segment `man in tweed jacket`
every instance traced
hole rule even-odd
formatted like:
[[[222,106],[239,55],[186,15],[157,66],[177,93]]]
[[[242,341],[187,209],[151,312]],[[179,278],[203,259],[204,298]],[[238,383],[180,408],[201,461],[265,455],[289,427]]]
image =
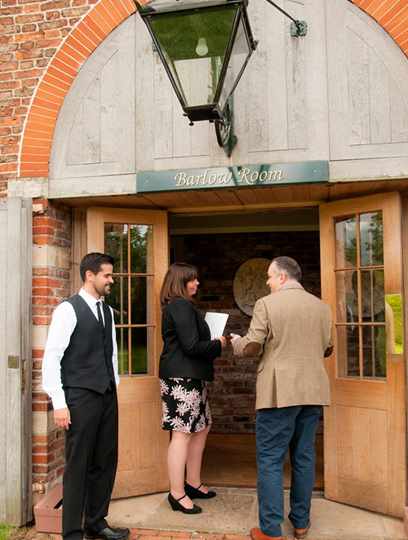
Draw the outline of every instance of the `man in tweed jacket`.
[[[331,354],[331,309],[319,299],[305,291],[300,283],[302,271],[296,261],[288,257],[277,257],[269,266],[267,283],[271,290],[271,294],[257,301],[248,333],[243,338],[233,334],[232,344],[235,354],[239,356],[261,355],[257,373],[256,398],[256,431],[259,511],[260,527],[251,530],[252,540],[282,540],[281,524],[283,520],[283,464],[286,452],[290,450],[292,469],[292,477],[289,518],[293,525],[295,538],[305,538],[310,526],[310,506],[315,474],[315,436],[323,406],[330,403],[329,381],[322,358]]]

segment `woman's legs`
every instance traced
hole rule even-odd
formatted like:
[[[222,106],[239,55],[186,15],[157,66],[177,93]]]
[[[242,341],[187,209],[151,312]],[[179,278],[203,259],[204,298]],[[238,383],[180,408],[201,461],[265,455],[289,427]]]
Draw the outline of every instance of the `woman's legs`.
[[[178,499],[185,494],[184,484],[185,482],[185,472],[189,451],[189,447],[195,434],[172,431],[171,439],[168,450],[168,470],[170,485],[170,491],[174,498]],[[179,502],[186,508],[193,508],[193,503],[187,496]]]
[[[196,488],[201,484],[201,469],[203,453],[205,446],[208,433],[211,427],[209,426],[201,431],[191,434],[191,439],[188,448],[186,466],[187,470],[186,475],[186,479],[187,483]],[[203,486],[199,489],[207,494],[208,488]]]

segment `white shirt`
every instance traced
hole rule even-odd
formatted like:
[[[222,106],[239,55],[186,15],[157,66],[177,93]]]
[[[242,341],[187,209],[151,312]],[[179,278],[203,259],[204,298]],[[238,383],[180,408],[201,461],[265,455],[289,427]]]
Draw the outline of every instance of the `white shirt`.
[[[59,409],[66,408],[67,406],[61,380],[61,363],[64,353],[70,342],[70,339],[77,323],[77,318],[73,307],[69,302],[63,301],[54,311],[49,329],[42,365],[42,385],[43,389],[51,398],[54,410]],[[113,312],[112,308],[110,307],[112,315],[112,334],[113,350],[112,361],[116,385],[119,385],[117,343]],[[97,319],[97,299],[88,293],[83,288],[79,291],[79,295],[83,298],[94,314]],[[104,318],[103,309],[101,309],[103,320]]]

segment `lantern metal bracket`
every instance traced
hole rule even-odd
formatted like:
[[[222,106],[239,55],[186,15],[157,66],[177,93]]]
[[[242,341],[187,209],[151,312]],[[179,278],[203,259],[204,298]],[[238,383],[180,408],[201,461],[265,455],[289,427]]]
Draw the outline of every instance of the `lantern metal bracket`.
[[[279,6],[272,0],[265,0],[270,4],[287,17],[292,21],[290,31],[292,37],[303,37],[307,35],[308,27],[306,21],[302,21],[298,20],[293,17],[287,12]]]
[[[233,98],[232,94],[227,101],[223,113],[223,119],[214,121],[215,129],[218,145],[223,148],[227,156],[230,157],[235,146],[236,146],[238,139],[234,132]]]

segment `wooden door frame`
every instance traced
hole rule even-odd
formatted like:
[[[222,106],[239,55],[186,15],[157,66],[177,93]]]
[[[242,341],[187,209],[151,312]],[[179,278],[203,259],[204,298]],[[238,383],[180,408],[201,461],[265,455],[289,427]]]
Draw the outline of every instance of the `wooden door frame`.
[[[328,202],[336,207],[335,212],[346,216],[361,213],[361,205],[364,201],[364,207],[375,209],[386,208],[387,204],[398,205],[399,211],[394,213],[389,210],[387,220],[384,224],[384,264],[387,264],[385,279],[386,288],[395,289],[403,294],[404,280],[404,271],[402,263],[402,219],[401,196],[399,192],[387,192],[356,198],[343,199]],[[326,236],[326,240],[321,240],[321,250],[324,243],[331,251],[328,264],[321,264],[322,296],[331,301],[336,298],[335,283],[333,277],[335,256],[334,235],[333,226],[325,230],[320,230],[322,239]],[[405,392],[403,402],[407,404],[406,380],[407,366],[407,353],[405,349],[403,355],[393,358],[393,354],[387,354],[387,365],[393,367],[392,371],[387,371],[392,377],[387,376],[388,385],[397,384],[402,379]],[[394,417],[396,407],[390,403],[389,389],[382,398],[391,414],[391,419],[395,421],[394,429],[396,433],[400,433],[405,445],[405,455],[399,457],[405,460],[405,475],[404,482],[405,492],[398,495],[404,499],[403,505],[407,503],[407,477],[406,456],[407,442],[406,411],[404,411],[405,418],[404,422],[405,436],[401,435],[401,424],[398,419]],[[331,378],[338,381],[341,386],[343,377],[337,377],[337,364],[336,359],[332,358],[328,365],[328,370],[331,374]],[[403,508],[391,504],[389,510],[392,515],[403,515]],[[393,486],[392,470],[387,473],[392,475],[387,482],[387,491]],[[395,240],[401,248],[396,250],[389,238]],[[330,457],[325,455],[325,465],[327,468]],[[321,209],[321,214],[325,220],[326,209]],[[379,388],[375,395],[380,399],[381,392]],[[403,371],[406,372],[399,378],[396,373]],[[396,456],[390,454],[389,458],[393,461]],[[405,318],[405,331],[407,331],[407,319]],[[331,213],[330,208],[327,208],[327,215]],[[406,345],[406,334],[404,334],[404,344]],[[343,383],[346,384],[352,384],[352,380]],[[405,304],[405,317],[408,312]],[[327,423],[324,431],[327,435]],[[331,469],[336,465],[332,462]],[[388,226],[388,241],[386,236]],[[337,488],[333,488],[336,492]]]
[[[404,345],[405,367],[405,379],[406,387],[408,390],[408,309],[408,300],[407,296],[408,292],[408,194],[401,195],[402,213],[402,262],[403,284],[404,312]],[[404,523],[407,536],[408,536],[408,472],[407,473],[407,483],[404,517]],[[406,443],[408,449],[408,413],[406,416]],[[406,392],[406,411],[408,411],[408,392]],[[408,471],[408,451],[406,465]]]
[[[10,197],[1,209],[2,237],[0,249],[3,255],[0,282],[0,365],[0,424],[1,428],[0,455],[0,520],[16,526],[23,526],[32,519],[32,346],[31,342],[32,326],[32,311],[31,307],[32,287],[32,200],[18,197]]]
[[[133,376],[130,372],[122,378],[118,389],[119,415],[119,439],[123,446],[119,448],[119,461],[112,498],[120,498],[141,495],[168,490],[167,465],[167,451],[169,432],[161,429],[160,421],[161,415],[161,408],[159,382],[159,364],[160,352],[162,348],[160,290],[168,265],[168,222],[166,210],[150,209],[99,207],[88,207],[85,214],[79,213],[76,247],[79,251],[85,246],[88,251],[104,251],[105,241],[105,223],[125,224],[132,223],[153,226],[152,254],[154,262],[152,272],[153,280],[151,309],[154,315],[155,334],[148,352],[147,372]],[[124,426],[124,435],[121,439],[121,425]],[[156,418],[158,423],[152,422],[152,418]]]
[[[73,208],[74,219],[73,222],[73,239],[72,260],[73,268],[76,269],[79,265],[80,260],[86,250],[86,238],[87,234],[86,215],[88,208]],[[403,275],[402,286],[405,299],[405,291],[408,291],[407,285],[408,283],[408,196],[398,192],[401,196],[402,210],[402,269]],[[407,350],[408,346],[408,301],[405,301],[404,310],[405,321],[404,322],[404,332],[405,330],[404,343],[405,348],[404,355],[404,359],[406,386],[408,389],[408,354]],[[308,206],[319,207],[327,201],[316,201],[314,202],[299,203],[287,205],[294,208]],[[367,198],[371,195],[362,195],[356,198],[351,192],[348,196],[343,193],[343,197],[336,202],[346,205],[351,199],[355,200],[362,197]],[[253,208],[247,208],[255,213],[265,208],[272,211],[275,208],[281,207],[283,205],[259,205]],[[405,520],[408,536],[408,456],[407,458],[407,486]],[[120,208],[121,211],[135,211],[140,212],[144,210],[150,211],[144,208],[127,208]],[[179,213],[185,213],[189,210],[195,213],[201,212],[198,208],[194,207],[190,209],[183,208]],[[75,278],[80,273],[73,271],[73,290],[77,289]],[[406,429],[406,443],[408,449],[408,416],[407,414]],[[235,212],[236,208],[226,208],[226,213]],[[217,213],[223,211],[220,207],[210,209]],[[406,392],[406,410],[408,410],[408,392]],[[322,264],[321,265],[321,279],[323,284],[323,279]],[[112,200],[112,206],[107,208],[114,208],[114,200]],[[176,209],[176,214],[181,209]]]
[[[99,246],[104,245],[103,223],[106,223],[106,217],[114,223],[121,223],[132,222],[136,212],[140,221],[145,224],[162,227],[166,227],[168,232],[168,221],[167,216],[163,220],[163,215],[167,212],[162,210],[121,209],[113,208],[92,207],[87,209],[86,219],[87,227],[87,249],[91,251],[95,250]],[[161,317],[160,294],[161,281],[155,280],[155,288],[153,292],[154,297],[153,302],[153,308],[155,312],[155,319],[157,323],[156,339],[154,341],[154,349],[151,353],[155,358],[159,356],[159,352],[161,347]],[[169,262],[168,249],[164,249],[157,261],[157,265],[161,270],[156,272],[163,278]],[[154,362],[153,369],[148,361],[148,370],[147,377],[154,376],[158,376],[158,362]]]

